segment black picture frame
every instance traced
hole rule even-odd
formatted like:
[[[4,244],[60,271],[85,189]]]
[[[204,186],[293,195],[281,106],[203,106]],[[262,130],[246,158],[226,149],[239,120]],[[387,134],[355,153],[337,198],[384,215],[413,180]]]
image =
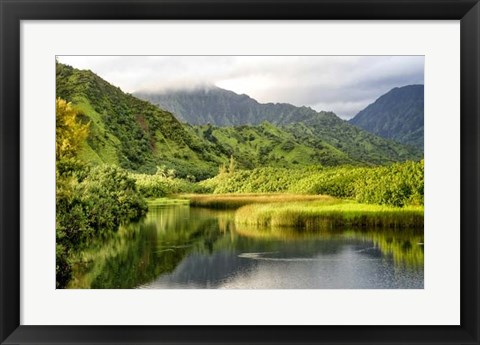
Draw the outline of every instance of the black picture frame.
[[[127,0],[117,1],[0,0],[1,24],[0,54],[1,58],[0,175],[0,309],[0,340],[2,344],[205,344],[361,344],[479,344],[479,248],[479,152],[480,124],[479,120],[480,100],[480,6],[476,0],[276,0],[224,0],[145,0],[141,1]],[[240,19],[297,20],[405,20],[460,20],[461,24],[461,326],[26,326],[20,325],[20,151],[20,20],[63,20],[170,19],[183,19],[236,20]]]

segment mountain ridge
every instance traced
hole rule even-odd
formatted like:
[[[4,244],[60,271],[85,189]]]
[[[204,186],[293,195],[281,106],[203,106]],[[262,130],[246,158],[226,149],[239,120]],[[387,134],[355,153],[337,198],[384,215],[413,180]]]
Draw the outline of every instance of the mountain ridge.
[[[179,120],[196,125],[212,124],[217,126],[256,125],[266,121],[276,125],[298,122],[318,113],[328,116],[337,116],[331,112],[318,112],[309,107],[303,106],[298,107],[291,104],[282,102],[272,103],[261,103],[246,94],[238,94],[232,91],[213,86],[187,90],[177,90],[164,93],[134,92],[135,96],[148,101],[175,114]]]
[[[161,94],[155,93],[133,93],[138,96],[170,111],[180,120],[193,125],[211,125],[221,127],[249,125],[257,125],[267,121],[289,131],[297,123],[307,124],[315,129],[310,135],[318,136],[325,142],[339,149],[346,150],[352,161],[377,164],[403,160],[413,157],[418,160],[422,155],[414,152],[417,149],[404,147],[389,140],[383,141],[376,136],[340,118],[332,112],[322,111],[318,112],[309,107],[299,107],[286,103],[260,103],[248,95],[239,95],[232,91],[214,87],[189,90],[176,90]],[[355,141],[358,137],[361,142]]]
[[[73,103],[82,121],[90,123],[90,133],[79,157],[87,162],[115,164],[132,171],[154,173],[159,165],[174,169],[179,177],[194,176],[198,181],[215,175],[222,164],[226,164],[233,155],[240,169],[247,169],[257,166],[285,167],[292,168],[310,165],[374,165],[421,158],[418,153],[391,141],[380,138],[349,124],[332,113],[317,113],[310,109],[301,123],[274,125],[267,121],[254,125],[219,127],[211,125],[192,125],[180,122],[172,113],[124,92],[88,70],[80,70],[57,62],[56,83],[57,96]]]
[[[349,121],[350,123],[379,136],[397,141],[404,144],[411,145],[423,150],[424,140],[424,85],[419,84],[393,88],[381,96],[352,118]]]

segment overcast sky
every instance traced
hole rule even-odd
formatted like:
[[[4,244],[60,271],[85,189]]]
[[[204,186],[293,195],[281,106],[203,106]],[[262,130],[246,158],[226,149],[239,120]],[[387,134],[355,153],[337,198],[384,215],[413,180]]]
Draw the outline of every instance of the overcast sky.
[[[246,94],[260,102],[283,102],[301,106],[309,106],[317,110],[333,111],[342,118],[350,118],[392,88],[413,84],[424,84],[424,56],[418,56],[63,56],[59,56],[59,61],[80,69],[89,69],[112,84],[129,93],[137,91],[164,92],[168,90],[214,85],[242,94]]]

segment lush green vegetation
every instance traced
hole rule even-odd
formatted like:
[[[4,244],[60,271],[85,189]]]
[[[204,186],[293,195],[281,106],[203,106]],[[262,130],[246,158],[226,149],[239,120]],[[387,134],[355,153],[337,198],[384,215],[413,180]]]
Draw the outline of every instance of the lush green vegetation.
[[[240,224],[246,224],[258,226],[303,228],[313,230],[319,230],[343,228],[365,228],[369,229],[380,228],[423,228],[423,206],[411,206],[399,208],[389,206],[361,204],[352,202],[313,201],[315,202],[297,202],[262,204],[251,204],[243,207],[236,211],[235,221]]]
[[[240,252],[274,252],[283,250],[286,243],[291,244],[290,249],[297,248],[304,256],[316,255],[318,250],[318,241],[334,240],[340,237],[372,243],[384,253],[391,254],[397,266],[404,266],[412,268],[423,267],[423,245],[423,232],[410,229],[397,230],[388,228],[359,230],[347,228],[320,231],[285,227],[270,227],[255,226],[236,223],[234,212],[201,208],[175,207],[164,207],[171,204],[171,199],[163,199],[155,202],[144,219],[137,223],[132,223],[120,227],[119,231],[107,239],[95,241],[86,249],[75,255],[74,277],[69,283],[68,288],[130,288],[149,283],[161,275],[171,273],[183,259],[193,254],[194,256],[233,252],[235,256]]]
[[[236,209],[249,204],[259,204],[284,202],[282,203],[304,201],[302,202],[321,201],[326,203],[331,202],[336,202],[336,200],[330,196],[318,195],[288,194],[220,194],[214,195],[210,194],[202,195],[196,194],[190,195],[182,195],[179,197],[189,200],[191,206],[218,209]]]
[[[126,171],[114,166],[99,166],[91,167],[76,159],[76,155],[89,128],[79,123],[76,118],[76,112],[72,105],[58,98],[56,111],[57,125],[56,156],[57,160],[56,171],[56,257],[57,287],[64,287],[71,278],[71,255],[95,239],[107,237],[118,230],[119,225],[133,219],[137,219],[146,213],[147,207],[145,201],[137,191],[135,180],[129,177]]]
[[[166,176],[159,174],[152,175],[146,174],[130,173],[130,175],[136,182],[139,191],[145,198],[158,198],[174,194],[187,193],[200,193],[205,191],[205,188],[189,179],[176,178],[173,176]]]
[[[117,165],[128,170],[140,173],[154,174],[158,166],[174,169],[178,177],[198,181],[214,176],[219,165],[226,164],[233,154],[240,169],[251,169],[257,167],[283,167],[292,168],[310,165],[335,166],[340,164],[363,165],[373,165],[422,158],[419,151],[373,135],[342,120],[332,113],[316,112],[309,108],[289,105],[260,105],[269,108],[269,116],[256,116],[257,121],[233,127],[218,127],[207,124],[196,126],[179,122],[171,113],[123,92],[88,70],[79,70],[57,62],[56,69],[56,96],[75,104],[80,122],[89,124],[88,136],[78,153],[78,158],[89,163]],[[199,117],[202,109],[198,109]]]
[[[244,125],[235,127],[217,127],[210,125],[206,125],[193,127],[198,136],[209,142],[226,155],[235,157],[239,166],[248,169],[264,166],[277,167],[294,167],[305,166],[314,164],[321,165],[356,164],[361,164],[343,151],[325,141],[311,132],[301,137],[281,127],[273,125],[267,121],[255,126]]]
[[[424,162],[413,162],[397,163],[389,166],[369,167],[345,167],[292,169],[278,168],[261,168],[222,173],[213,178],[200,183],[205,189],[215,194],[232,193],[292,193],[329,195],[334,197],[354,199],[362,203],[392,205],[390,206],[423,205]]]
[[[260,103],[246,95],[242,95],[216,87],[210,87],[206,89],[184,90],[176,90],[161,94],[151,93],[137,93],[136,95],[174,113],[179,119],[193,125],[207,125],[201,127],[206,139],[225,144],[240,161],[244,150],[252,150],[256,145],[263,150],[263,154],[246,157],[255,160],[268,160],[270,167],[277,157],[285,164],[296,160],[300,165],[302,160],[325,165],[335,165],[348,163],[377,164],[414,159],[420,159],[422,155],[420,151],[383,138],[372,134],[369,127],[365,127],[369,132],[352,125],[331,112],[318,112],[308,107],[298,107],[284,103]],[[423,144],[423,89],[420,100],[416,93],[401,95],[378,108],[377,112],[386,117],[385,122],[377,121],[377,127],[384,126],[392,129],[389,134],[398,131],[400,136],[407,134],[416,126],[422,130],[422,148]],[[276,131],[260,125],[266,122],[272,124]],[[397,139],[395,134],[385,137]],[[394,116],[396,125],[390,125]],[[258,133],[265,130],[265,135]],[[404,119],[403,113],[409,115]]]
[[[341,164],[378,164],[411,159],[418,159],[422,156],[419,151],[371,134],[342,120],[332,112],[317,112],[307,107],[296,107],[290,104],[280,103],[261,104],[247,96],[218,88],[211,88],[207,90],[177,91],[161,94],[136,94],[142,98],[148,100],[164,109],[168,109],[182,120],[194,126],[198,135],[214,144],[229,155],[233,154],[244,169],[262,166],[292,166],[310,164],[319,164],[331,166]]]
[[[191,249],[171,254],[152,255],[152,262],[145,263],[137,254],[145,249],[137,229],[117,234],[122,225],[142,218],[147,212],[147,202],[152,207],[167,204],[188,204],[202,208],[225,209],[236,214],[220,225],[225,233],[235,227],[245,232],[260,228],[270,230],[292,226],[300,230],[330,230],[338,228],[367,228],[382,231],[391,228],[423,228],[424,165],[420,151],[376,136],[347,123],[332,113],[315,111],[305,107],[298,108],[287,104],[255,106],[252,111],[256,122],[229,127],[219,127],[208,124],[197,125],[181,123],[170,113],[122,91],[89,71],[80,70],[57,63],[57,95],[56,110],[56,257],[57,287],[74,286],[100,286],[123,287],[133,285],[132,281],[121,281],[114,273],[125,268],[137,281],[146,282],[154,275],[171,271]],[[210,250],[219,235],[213,232],[207,236],[212,243],[200,243],[196,228],[170,235],[169,239],[190,241],[203,250]],[[96,273],[84,282],[72,281],[72,271],[81,272],[84,265],[91,265],[95,259]],[[106,256],[119,254],[125,261],[105,276],[104,266],[116,261]],[[399,249],[388,241],[380,244],[395,254]],[[148,265],[147,272],[133,272],[134,265]],[[106,250],[103,243],[114,243],[115,251]],[[236,119],[224,114],[224,125]],[[125,240],[134,241],[135,247],[123,245]],[[260,122],[255,116],[263,111],[264,119]],[[202,231],[209,229],[209,224],[202,224]],[[133,265],[127,265],[128,260],[135,260]],[[216,245],[228,247],[228,242]],[[253,106],[249,98],[243,100]],[[234,99],[239,95],[228,95]]]
[[[174,169],[179,177],[193,176],[197,179],[202,179],[214,175],[217,169],[218,165],[222,163],[220,152],[215,151],[212,146],[198,138],[189,127],[181,124],[172,114],[123,92],[118,88],[105,81],[90,71],[76,69],[57,62],[56,88],[57,96],[73,103],[79,112],[79,117],[82,121],[91,123],[88,137],[82,148],[78,153],[78,158],[87,162],[100,164],[105,163],[118,165],[123,168],[145,173],[155,173],[157,166],[165,165],[169,169]]]

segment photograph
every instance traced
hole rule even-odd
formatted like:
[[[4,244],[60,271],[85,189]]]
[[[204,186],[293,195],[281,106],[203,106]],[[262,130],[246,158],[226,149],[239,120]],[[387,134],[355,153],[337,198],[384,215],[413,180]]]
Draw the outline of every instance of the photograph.
[[[56,125],[55,155],[56,191],[55,257],[57,289],[424,289],[424,87],[425,57],[421,55],[307,55],[303,56],[285,55],[56,55],[55,97]]]

